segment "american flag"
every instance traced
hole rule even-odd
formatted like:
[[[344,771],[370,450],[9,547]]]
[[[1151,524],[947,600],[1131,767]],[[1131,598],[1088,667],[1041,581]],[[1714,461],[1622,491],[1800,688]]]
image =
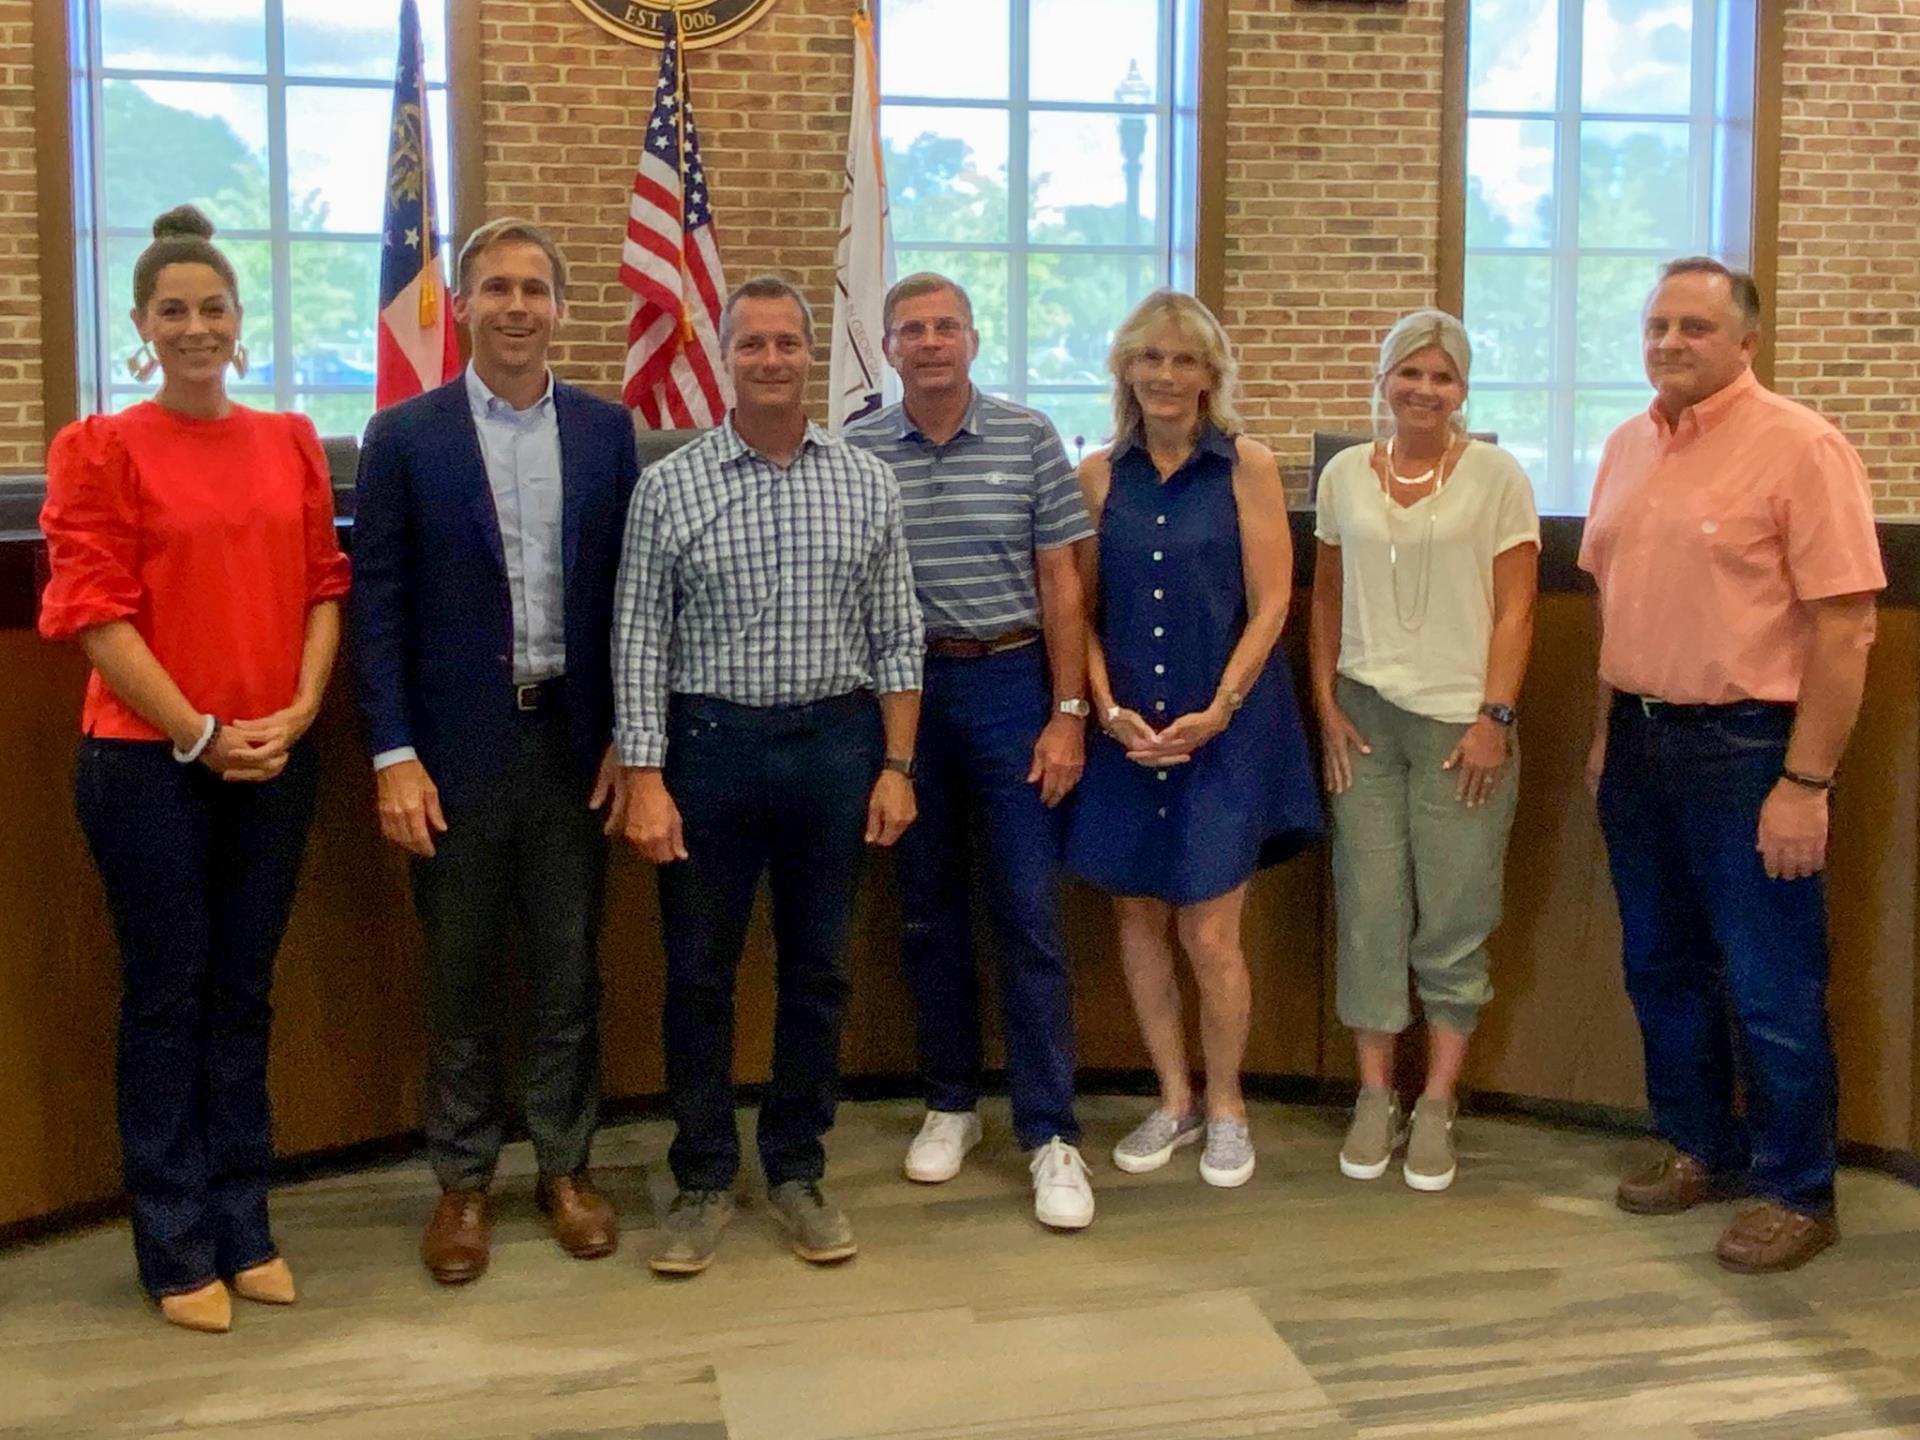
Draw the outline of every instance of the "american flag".
[[[720,424],[733,398],[720,358],[718,328],[726,286],[715,237],[707,183],[686,88],[676,15],[668,10],[666,41],[642,153],[632,190],[619,278],[632,295],[622,400],[653,429],[711,427]]]
[[[434,227],[435,203],[423,75],[423,57],[416,0],[403,0],[400,11],[399,42],[390,131],[376,339],[376,407],[383,407],[440,385],[460,371],[458,344],[447,301]]]

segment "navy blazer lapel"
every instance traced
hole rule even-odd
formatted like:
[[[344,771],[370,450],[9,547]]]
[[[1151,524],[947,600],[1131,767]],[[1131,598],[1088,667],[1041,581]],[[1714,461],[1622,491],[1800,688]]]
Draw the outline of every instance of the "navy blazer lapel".
[[[466,491],[467,510],[481,543],[495,564],[503,586],[506,582],[507,571],[499,519],[463,372],[459,377],[441,389],[446,413],[446,458],[455,483]]]
[[[570,582],[575,570],[583,515],[588,502],[587,440],[582,422],[586,419],[578,403],[579,397],[572,387],[556,381],[554,385],[554,402],[561,458],[563,595],[570,594]]]

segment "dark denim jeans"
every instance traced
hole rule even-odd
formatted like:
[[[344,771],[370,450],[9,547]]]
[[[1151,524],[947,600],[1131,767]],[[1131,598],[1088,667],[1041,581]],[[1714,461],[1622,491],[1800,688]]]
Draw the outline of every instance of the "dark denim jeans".
[[[693,696],[673,697],[664,780],[681,813],[688,858],[657,868],[667,975],[663,1025],[667,1083],[676,1126],[668,1163],[682,1189],[725,1189],[733,1183],[741,1161],[732,1083],[735,980],[759,880],[770,877],[776,960],[777,996],[772,1071],[760,1108],[757,1144],[768,1185],[822,1177],[826,1161],[822,1138],[832,1125],[837,1101],[849,920],[863,865],[866,812],[884,750],[874,695],[862,691],[807,705],[758,708]]]
[[[589,789],[579,778],[564,704],[550,701],[545,709],[519,715],[515,750],[506,771],[447,811],[448,831],[436,837],[436,856],[412,861],[413,890],[424,936],[431,1067],[425,1126],[429,1159],[443,1189],[488,1189],[507,1133],[504,1034],[516,1027],[523,1042],[523,1110],[540,1171],[569,1175],[586,1167],[597,1122],[601,978],[597,951],[607,853],[603,812],[588,810]],[[525,983],[526,1007],[512,1014],[504,968],[510,934]]]
[[[85,739],[74,775],[78,816],[101,875],[121,954],[123,982],[118,1050],[117,1097],[124,1177],[141,1285],[153,1296],[181,1293],[275,1257],[266,1203],[272,1147],[267,1079],[273,963],[287,924],[316,797],[317,763],[311,741],[296,746],[282,775],[263,783],[226,783],[200,765],[177,765],[164,742]]]
[[[1625,980],[1642,1029],[1649,1099],[1661,1136],[1717,1173],[1748,1173],[1755,1192],[1808,1214],[1832,1212],[1836,1121],[1835,1075],[1825,1000],[1828,966],[1824,879],[1768,879],[1755,846],[1760,809],[1780,775],[1792,720],[1791,707],[1759,703],[1691,710],[1646,710],[1634,697],[1619,697],[1613,707],[1598,805],[1622,920]],[[1736,1072],[1744,1083],[1745,1123],[1734,1111]]]
[[[1035,741],[1052,713],[1051,686],[1044,647],[1037,644],[976,659],[927,659],[917,753],[918,819],[898,844],[898,868],[903,914],[903,958],[916,1006],[918,1047],[933,1110],[971,1111],[979,1098],[983,1062],[979,980],[972,934],[969,837],[981,847],[987,902],[995,937],[1015,1139],[1024,1148],[1035,1148],[1056,1135],[1077,1145],[1080,1131],[1073,1113],[1074,1057],[1070,975],[1059,916],[1060,815],[1041,804],[1038,787],[1027,782]]]

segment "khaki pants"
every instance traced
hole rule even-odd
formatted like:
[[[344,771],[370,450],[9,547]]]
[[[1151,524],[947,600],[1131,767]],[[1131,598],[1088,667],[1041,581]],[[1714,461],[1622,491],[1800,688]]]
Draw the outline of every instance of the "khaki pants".
[[[1429,1023],[1461,1034],[1470,1033],[1492,993],[1486,942],[1501,917],[1504,858],[1517,800],[1519,752],[1516,734],[1510,758],[1486,805],[1470,809],[1456,797],[1457,773],[1440,768],[1468,727],[1421,717],[1390,704],[1371,688],[1340,676],[1335,698],[1371,747],[1371,755],[1350,751],[1353,785],[1331,800],[1333,865],[1337,916],[1337,1011],[1347,1027],[1395,1034],[1410,1025],[1409,968]]]

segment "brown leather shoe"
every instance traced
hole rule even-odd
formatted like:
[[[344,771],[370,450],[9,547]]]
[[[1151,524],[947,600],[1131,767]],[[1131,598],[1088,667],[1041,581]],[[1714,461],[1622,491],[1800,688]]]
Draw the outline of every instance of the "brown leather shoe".
[[[478,1278],[486,1269],[490,1254],[491,1218],[486,1191],[450,1190],[443,1193],[424,1232],[421,1248],[422,1261],[437,1282],[448,1285],[463,1284]]]
[[[611,1202],[595,1188],[589,1176],[584,1172],[573,1176],[542,1176],[536,1186],[536,1204],[549,1218],[553,1235],[563,1249],[576,1259],[595,1259],[611,1254],[617,1248],[618,1232],[616,1212]]]
[[[1744,1177],[1714,1174],[1695,1158],[1669,1148],[1656,1159],[1622,1176],[1616,1190],[1616,1205],[1626,1212],[1643,1215],[1668,1215],[1681,1213],[1705,1202],[1734,1198],[1744,1193]]]
[[[1771,1200],[1742,1209],[1723,1234],[1716,1248],[1716,1259],[1725,1269],[1748,1274],[1771,1273],[1796,1269],[1839,1239],[1835,1219],[1802,1214]]]

